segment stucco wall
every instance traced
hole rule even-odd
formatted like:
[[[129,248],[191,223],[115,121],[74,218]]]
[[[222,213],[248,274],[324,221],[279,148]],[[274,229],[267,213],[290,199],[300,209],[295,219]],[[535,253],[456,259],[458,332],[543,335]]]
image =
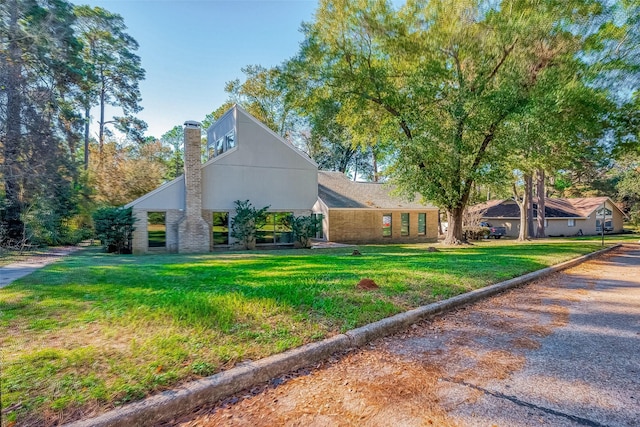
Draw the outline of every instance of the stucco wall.
[[[428,242],[437,240],[437,210],[405,210],[329,209],[327,221],[328,226],[325,230],[327,240],[346,243],[385,243],[408,242]],[[389,238],[382,235],[382,215],[392,213],[392,234]],[[409,236],[401,236],[401,213],[409,213]],[[426,213],[426,235],[418,235],[418,213]]]
[[[235,200],[248,200],[256,207],[270,206],[270,210],[292,211],[297,210],[309,210],[317,200],[317,165],[294,147],[283,141],[268,128],[252,119],[240,110],[236,110],[236,118],[237,122],[236,131],[237,146],[206,163],[203,168],[203,209],[229,211],[233,209]]]

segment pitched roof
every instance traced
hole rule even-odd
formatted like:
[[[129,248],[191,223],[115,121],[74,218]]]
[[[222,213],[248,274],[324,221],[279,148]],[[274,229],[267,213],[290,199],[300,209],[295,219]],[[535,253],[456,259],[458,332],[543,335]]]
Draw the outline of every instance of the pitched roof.
[[[348,178],[341,172],[318,171],[318,196],[328,208],[366,208],[370,209],[374,208],[379,209],[436,209],[431,205],[425,205],[416,201],[410,202],[391,195],[393,187],[387,184],[353,181]]]
[[[597,209],[602,206],[605,201],[609,201],[609,204],[615,206],[608,197],[593,197],[589,198],[545,198],[545,218],[564,218],[587,217]],[[507,199],[508,200],[492,200],[472,207],[474,211],[483,211],[483,217],[492,218],[519,218],[520,214],[520,210],[515,201]]]

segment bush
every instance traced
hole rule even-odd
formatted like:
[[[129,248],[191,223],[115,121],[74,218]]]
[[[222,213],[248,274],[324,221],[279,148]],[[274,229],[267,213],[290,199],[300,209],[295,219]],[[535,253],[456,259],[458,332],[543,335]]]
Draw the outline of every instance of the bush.
[[[106,252],[111,253],[131,253],[131,246],[132,234],[135,228],[133,226],[136,219],[133,217],[131,208],[118,208],[109,207],[99,209],[93,214],[94,226],[96,235],[100,240]]]
[[[237,239],[242,244],[245,249],[251,249],[255,248],[256,233],[259,228],[263,227],[266,223],[268,206],[260,209],[253,207],[249,200],[242,201],[236,200],[234,203],[236,207],[236,214],[232,220],[231,225],[231,236]]]
[[[484,238],[488,238],[490,234],[490,229],[487,227],[475,226],[470,227],[463,227],[463,236],[465,240],[479,240]]]
[[[288,218],[289,225],[292,229],[296,245],[302,247],[306,248],[310,247],[311,240],[315,235],[318,229],[319,221],[316,217],[311,216],[302,216],[296,217],[292,215]]]

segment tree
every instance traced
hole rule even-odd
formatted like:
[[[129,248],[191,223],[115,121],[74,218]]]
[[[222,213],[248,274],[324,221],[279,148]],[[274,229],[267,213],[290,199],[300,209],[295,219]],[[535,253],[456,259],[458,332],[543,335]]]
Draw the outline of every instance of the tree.
[[[106,252],[111,253],[116,252],[120,254],[127,253],[131,253],[131,242],[134,229],[134,224],[136,220],[132,213],[132,208],[118,208],[106,207],[98,209],[94,212],[93,217],[97,237],[99,238]]]
[[[167,174],[167,160],[171,153],[171,149],[165,146],[159,141],[150,142],[139,146],[133,145],[122,146],[113,141],[106,141],[103,146],[102,161],[99,156],[90,157],[89,173],[91,184],[96,191],[92,198],[100,205],[120,206],[132,201],[155,189],[163,183]],[[99,148],[93,143],[90,148],[95,153]]]
[[[236,213],[231,223],[231,236],[239,240],[245,249],[251,249],[255,248],[255,243],[257,230],[264,226],[266,223],[268,206],[260,209],[255,208],[248,200],[242,201],[238,200],[234,202]]]
[[[579,55],[586,38],[571,31],[571,26],[597,14],[600,6],[588,1],[554,2],[515,1],[505,5],[481,1],[409,1],[397,11],[383,0],[323,0],[314,21],[303,28],[306,39],[296,60],[313,80],[312,86],[330,87],[333,98],[342,102],[342,111],[351,116],[352,128],[358,128],[359,117],[367,117],[373,110],[377,113],[380,132],[394,144],[394,160],[389,170],[393,179],[408,197],[418,193],[447,211],[449,222],[446,243],[459,243],[462,239],[462,216],[475,184],[490,183],[495,175],[492,156],[503,156],[508,148],[503,137],[505,127],[510,120],[526,111],[535,98],[539,84],[550,69],[562,69],[566,59]]]
[[[24,232],[23,212],[38,199],[44,204],[68,215],[73,211],[73,181],[76,173],[72,156],[73,138],[66,142],[61,137],[73,135],[72,116],[67,99],[67,94],[73,91],[81,76],[79,72],[81,65],[78,53],[80,46],[71,29],[74,21],[71,5],[63,0],[11,0],[0,3],[0,89],[0,173],[3,183],[2,193],[0,197],[4,199],[0,215],[1,222],[5,225],[5,239],[22,239]]]
[[[173,128],[162,135],[160,141],[164,144],[171,147],[172,151],[170,157],[166,179],[171,180],[183,174],[184,170],[184,159],[183,161],[184,151],[183,143],[184,141],[184,128],[181,126],[174,126]]]
[[[292,107],[288,98],[283,95],[280,79],[280,70],[276,68],[268,69],[259,65],[248,65],[240,70],[245,74],[245,82],[238,79],[226,83],[225,90],[230,96],[227,104],[238,104],[276,133],[289,140],[293,128],[292,117]]]
[[[82,103],[85,110],[85,168],[88,168],[90,110],[94,106],[99,106],[99,133],[98,140],[100,156],[105,142],[105,136],[109,131],[106,125],[114,124],[115,128],[133,140],[141,141],[147,125],[133,115],[141,110],[139,83],[145,76],[140,59],[134,52],[138,49],[138,44],[126,31],[126,26],[122,17],[99,7],[77,6],[75,12],[77,19],[76,30],[84,45],[82,52],[84,63],[85,79],[83,83]],[[123,116],[105,119],[105,108],[108,104],[122,108]]]

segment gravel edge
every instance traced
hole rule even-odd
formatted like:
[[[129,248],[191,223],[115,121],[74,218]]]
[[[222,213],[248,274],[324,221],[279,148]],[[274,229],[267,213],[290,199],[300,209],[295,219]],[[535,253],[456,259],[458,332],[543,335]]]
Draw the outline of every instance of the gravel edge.
[[[312,365],[328,358],[333,354],[362,346],[378,338],[390,335],[404,329],[417,322],[441,313],[475,302],[548,275],[574,266],[622,246],[618,244],[541,270],[515,278],[395,315],[333,337],[317,342],[309,344],[252,362],[245,363],[212,376],[191,382],[177,389],[166,391],[137,402],[126,405],[95,417],[67,424],[66,427],[83,427],[150,426],[188,414],[204,404],[218,401],[245,389],[259,385],[288,372]]]

